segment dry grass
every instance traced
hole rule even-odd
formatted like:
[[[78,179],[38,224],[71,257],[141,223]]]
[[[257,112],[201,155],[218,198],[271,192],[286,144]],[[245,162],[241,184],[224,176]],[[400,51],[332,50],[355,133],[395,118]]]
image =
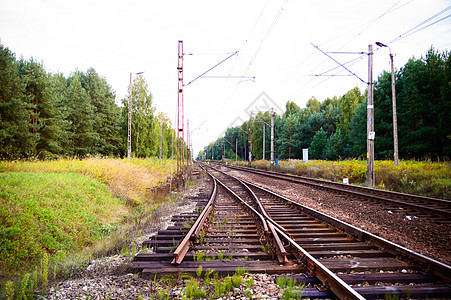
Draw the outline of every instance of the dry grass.
[[[107,185],[114,194],[125,198],[129,204],[136,205],[149,201],[153,198],[152,193],[153,189],[168,180],[171,174],[171,166],[174,170],[175,163],[170,160],[161,160],[153,158],[143,159],[134,158],[129,161],[125,159],[109,159],[89,158],[84,160],[75,159],[71,160],[64,159],[44,161],[22,161],[0,162],[0,172],[25,172],[48,173],[75,173],[85,175],[98,180]]]
[[[395,167],[392,161],[375,161],[376,185],[377,188],[432,197],[447,199],[451,199],[451,164],[447,162],[413,161],[400,161],[399,166]],[[250,167],[266,170],[278,171],[292,174],[341,182],[344,178],[348,178],[351,184],[366,185],[366,174],[367,162],[364,160],[355,160],[333,161],[313,160],[305,163],[300,160],[289,160],[287,161],[279,161],[278,166],[271,166],[269,161],[253,161]],[[248,166],[248,162],[236,162],[230,161],[229,163],[235,164],[243,166]]]

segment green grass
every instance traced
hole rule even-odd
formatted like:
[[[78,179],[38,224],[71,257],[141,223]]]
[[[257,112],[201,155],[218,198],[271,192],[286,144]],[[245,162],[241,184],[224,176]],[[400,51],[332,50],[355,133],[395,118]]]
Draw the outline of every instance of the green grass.
[[[57,277],[68,276],[77,268],[84,265],[91,258],[120,253],[128,256],[136,251],[136,245],[131,244],[131,237],[154,221],[159,202],[163,200],[166,186],[162,194],[161,187],[169,178],[174,164],[171,160],[146,159],[134,159],[130,160],[89,158],[84,160],[22,161],[0,161],[0,298],[11,292],[16,296],[23,293],[25,280],[29,271],[27,291],[32,291],[35,286],[44,287]]]
[[[393,161],[379,160],[375,160],[375,170],[376,188],[406,193],[422,195],[432,197],[447,199],[451,199],[451,162],[412,161],[408,160],[399,160],[399,167],[395,167]],[[367,164],[366,160],[352,160],[334,161],[312,160],[306,163],[299,160],[279,161],[279,166],[271,166],[269,161],[253,161],[251,167],[266,170],[270,170],[304,176],[340,182],[345,178],[348,178],[351,184],[366,185],[366,172]],[[239,165],[246,166],[248,163],[238,162]]]
[[[95,242],[103,235],[101,228],[107,224],[120,222],[123,216],[127,215],[126,205],[117,198],[112,197],[107,186],[86,176],[77,174],[68,174],[22,173],[13,172],[9,173],[0,173],[0,241],[0,260],[3,271],[19,271],[30,265],[39,263],[45,251],[53,256],[64,257],[68,252],[76,251]]]
[[[161,160],[154,158],[143,159],[135,158],[130,160],[124,159],[110,159],[88,158],[90,159],[80,160],[76,159],[72,160],[64,159],[44,161],[0,161],[0,172],[21,172],[44,173],[74,173],[88,176],[105,184],[109,187],[112,193],[124,198],[132,205],[139,205],[153,199],[153,189],[165,182],[171,176],[171,166],[174,170],[175,163],[170,160]]]

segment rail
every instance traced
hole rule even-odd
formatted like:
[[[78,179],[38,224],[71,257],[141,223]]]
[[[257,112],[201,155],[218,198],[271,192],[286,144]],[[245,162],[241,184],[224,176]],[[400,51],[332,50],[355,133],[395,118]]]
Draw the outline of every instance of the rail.
[[[189,249],[189,243],[192,238],[196,232],[197,229],[204,223],[206,218],[211,210],[216,196],[217,188],[216,179],[210,174],[214,184],[212,193],[210,198],[208,202],[195,222],[182,241],[174,252],[173,254],[174,258],[172,261],[172,264],[180,264],[183,260],[185,256]]]
[[[451,266],[445,264],[433,259],[384,239],[364,230],[358,228],[352,225],[332,217],[326,215],[318,211],[291,200],[281,195],[275,193],[269,190],[249,182],[242,180],[247,184],[272,196],[288,202],[296,206],[299,210],[308,214],[320,220],[328,223],[334,227],[352,236],[358,240],[371,242],[376,246],[382,248],[396,256],[406,256],[423,263],[427,265],[427,269],[436,275],[448,281],[451,281]]]

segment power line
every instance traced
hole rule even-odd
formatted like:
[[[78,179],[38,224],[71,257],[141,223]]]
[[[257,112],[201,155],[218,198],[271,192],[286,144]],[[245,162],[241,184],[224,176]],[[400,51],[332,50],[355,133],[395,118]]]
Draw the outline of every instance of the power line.
[[[245,74],[248,74],[247,73],[257,57],[263,46],[269,36],[275,25],[283,10],[283,8],[286,4],[288,1],[289,0],[285,0],[284,2],[277,13],[269,27],[261,41],[256,51],[250,61],[245,71]]]
[[[423,27],[418,29],[417,28],[425,24],[444,13],[449,10],[451,9],[451,6],[449,6],[432,16],[416,25],[391,41],[388,43],[390,44],[398,41],[413,34],[425,29],[437,23],[446,19],[451,16],[451,15],[449,15],[445,17]]]
[[[339,62],[327,53],[320,49],[319,47],[312,44],[312,46],[319,50],[321,52],[328,57],[338,64],[346,70],[351,74],[357,78],[361,81],[366,84],[369,84],[366,82],[354,73],[341,63]]]
[[[367,26],[359,32],[342,45],[339,49],[341,49],[347,45],[359,36],[373,25],[380,19],[385,16],[415,1],[416,0],[412,0],[406,3],[399,6],[398,5],[399,3],[403,1],[404,0],[400,0],[390,7],[377,17],[371,20],[364,24],[358,26],[342,34],[336,36],[332,38],[327,41],[320,44],[321,45],[323,45],[340,38],[364,26]]]
[[[238,53],[238,51],[235,52],[226,58],[209,69],[200,75],[198,76],[187,84],[184,86],[187,86],[194,82],[194,81],[198,79],[218,66]]]

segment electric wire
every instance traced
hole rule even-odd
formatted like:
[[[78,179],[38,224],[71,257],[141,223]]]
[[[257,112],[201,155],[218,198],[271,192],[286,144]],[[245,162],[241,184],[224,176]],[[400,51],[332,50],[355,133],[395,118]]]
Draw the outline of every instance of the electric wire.
[[[370,27],[380,19],[385,16],[386,16],[399,9],[415,1],[416,0],[412,0],[406,3],[399,6],[398,5],[399,3],[403,1],[404,0],[400,0],[393,5],[392,6],[377,17],[361,25],[357,26],[352,29],[345,32],[341,34],[337,35],[330,39],[322,43],[317,44],[320,46],[324,46],[324,45],[341,38],[351,33],[364,26],[366,26],[364,29],[359,32],[342,46],[339,48],[342,48],[347,45],[353,40],[359,36]]]
[[[340,47],[337,49],[341,49],[343,48],[350,43],[359,36],[383,17],[388,15],[401,8],[415,1],[416,0],[412,0],[408,2],[401,5],[398,5],[403,1],[401,0],[390,6],[390,7],[377,17],[362,25],[358,26],[353,29],[335,37],[325,42],[319,44],[319,45],[323,45],[340,38],[352,32],[361,27],[366,25],[366,27],[346,42]],[[318,68],[328,60],[323,60],[309,71],[311,74],[314,70]],[[309,81],[314,80],[313,78]],[[335,67],[338,68],[339,66]],[[361,58],[356,58],[359,59]]]
[[[245,71],[245,74],[248,74],[247,73],[253,64],[255,60],[260,52],[263,46],[273,29],[277,21],[282,13],[284,7],[288,1],[289,0],[285,0],[284,2],[278,11],[276,15],[265,34],[252,58],[251,59]]]
[[[449,15],[432,23],[420,28],[419,27],[425,24],[444,13],[451,9],[451,6],[448,6],[448,7],[444,9],[436,14],[432,16],[408,30],[391,41],[390,40],[389,44],[396,42],[405,38],[413,34],[423,30],[433,25],[450,17],[451,15]]]

